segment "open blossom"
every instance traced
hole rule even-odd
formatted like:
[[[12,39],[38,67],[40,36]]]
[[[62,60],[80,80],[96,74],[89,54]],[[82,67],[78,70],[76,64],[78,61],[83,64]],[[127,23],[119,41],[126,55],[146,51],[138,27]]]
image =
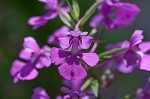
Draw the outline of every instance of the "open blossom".
[[[34,89],[33,94],[31,98],[32,99],[50,99],[50,98],[46,91],[44,91],[46,90],[41,87],[38,87]]]
[[[96,98],[93,92],[90,88],[84,91],[84,93],[80,91],[82,90],[80,90],[82,85],[83,85],[84,81],[83,79],[81,80],[68,80],[64,79],[63,82],[64,86],[71,89],[72,90],[68,90],[75,93],[75,95],[78,95],[79,93],[86,94],[83,96],[86,96],[81,98],[83,99],[96,99]],[[69,95],[64,96],[67,97],[69,97]],[[65,93],[67,93],[66,91]]]
[[[149,78],[144,89],[143,88],[139,88],[137,91],[137,94],[135,99],[150,99],[150,78]]]
[[[63,85],[67,87],[72,89],[73,90],[80,90],[80,88],[84,82],[82,78],[82,80],[71,80],[63,79]]]
[[[66,37],[68,34],[65,33],[69,32],[70,28],[69,30],[69,27],[65,26],[63,26],[57,30],[51,35],[48,37],[48,43],[51,44],[55,44],[59,46],[59,38],[62,37]]]
[[[86,95],[85,97],[85,93],[73,90],[71,90],[65,87],[62,87],[61,90],[63,92],[69,94],[65,96],[64,95],[63,99],[81,99],[79,98],[84,99],[89,99]]]
[[[113,64],[114,62],[115,64],[116,65],[118,70],[124,73],[128,73],[132,72],[133,69],[139,67],[140,65],[140,68],[144,66],[142,65],[147,66],[144,61],[146,61],[148,59],[150,59],[149,57],[146,57],[146,59],[142,56],[144,56],[147,54],[142,51],[146,48],[142,47],[139,46],[146,46],[142,44],[146,44],[144,43],[142,43],[143,36],[142,33],[144,31],[140,30],[136,30],[132,35],[131,40],[130,38],[130,43],[129,41],[125,41],[114,45],[110,45],[108,48],[110,51],[110,49],[121,48],[125,48],[127,49],[123,51],[113,55],[113,57],[109,64],[109,66]],[[147,45],[148,46],[149,46],[149,42]],[[148,50],[147,48],[146,52]]]
[[[38,76],[38,72],[37,69],[40,69],[44,67],[49,67],[51,63],[50,54],[50,48],[47,46],[45,46],[41,48],[39,46],[33,37],[26,37],[24,40],[23,47],[24,47],[22,51],[20,52],[19,57],[20,58],[25,60],[25,62],[22,61],[17,59],[13,63],[10,71],[12,76],[14,77],[14,83],[18,82],[20,80],[31,80],[37,77]]]
[[[51,49],[51,58],[53,63],[55,63],[55,65],[61,65],[58,68],[60,75],[69,80],[72,80],[83,79],[87,74],[85,70],[81,65],[80,61],[84,61],[85,63],[91,67],[95,66],[98,63],[99,59],[98,55],[95,53],[83,53],[78,51],[81,49],[88,49],[90,47],[92,39],[93,38],[89,36],[85,36],[87,35],[87,32],[75,31],[71,31],[67,33],[70,36],[64,37],[59,38],[60,42],[60,47],[61,45],[62,49],[69,49],[67,50],[63,50],[56,48],[55,47]]]
[[[92,27],[96,27],[99,24],[103,23],[104,26],[108,29],[118,29],[126,27],[130,25],[134,20],[140,11],[139,7],[135,4],[133,4],[125,2],[119,2],[119,0],[104,0],[103,4],[100,5],[98,9],[100,10],[100,13],[95,16],[90,23],[91,28]]]
[[[63,2],[58,3],[58,0],[38,0],[41,2],[45,3],[45,7],[48,11],[49,9],[48,13],[44,14],[46,15],[38,16],[34,16],[29,19],[28,22],[29,25],[33,26],[33,28],[34,30],[42,26],[47,24],[48,20],[50,20],[56,18],[58,15],[58,10],[56,9],[60,8],[65,11],[68,12],[69,12],[69,7],[62,7],[62,6],[64,2],[63,0],[61,1]]]

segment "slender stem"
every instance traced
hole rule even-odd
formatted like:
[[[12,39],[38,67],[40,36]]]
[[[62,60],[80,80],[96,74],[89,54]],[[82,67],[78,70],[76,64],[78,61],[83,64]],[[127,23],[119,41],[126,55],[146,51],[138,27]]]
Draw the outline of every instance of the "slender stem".
[[[102,25],[103,21],[101,24],[99,24],[98,28],[97,26],[96,39],[94,40],[98,40],[103,27],[103,23]],[[91,52],[95,52],[96,49],[98,45],[98,42],[95,42],[93,45],[93,46],[90,51]]]
[[[101,58],[105,56],[111,55],[116,53],[121,52],[127,49],[128,48],[118,48],[110,50],[104,52],[100,54],[99,53],[99,57],[101,57]]]
[[[98,43],[94,43],[93,47],[91,48],[90,52],[95,52],[96,49],[98,45]]]
[[[61,2],[59,4],[60,7],[64,5],[62,4],[64,4],[66,0],[61,0]]]
[[[88,10],[85,14],[78,22],[76,26],[75,30],[78,30],[80,25],[83,26],[85,22],[89,19],[96,10],[99,5],[99,4],[103,2],[103,0],[99,0],[95,2]],[[68,0],[67,1],[68,3]]]
[[[75,31],[79,30],[79,26],[83,20],[83,18],[81,18],[76,25],[75,30]]]

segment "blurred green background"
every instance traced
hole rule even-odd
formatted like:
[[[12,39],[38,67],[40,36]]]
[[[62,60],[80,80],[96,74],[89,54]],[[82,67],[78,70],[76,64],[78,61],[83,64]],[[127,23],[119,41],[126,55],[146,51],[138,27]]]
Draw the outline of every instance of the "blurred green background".
[[[33,31],[31,27],[27,23],[28,18],[32,16],[45,14],[47,12],[44,8],[44,4],[39,2],[37,1],[39,0],[0,0],[0,99],[30,99],[31,97],[33,88],[40,86],[44,87],[52,98],[53,99],[56,95],[62,93],[58,90],[61,86],[61,77],[60,77],[56,66],[52,66],[49,68],[40,70],[40,74],[39,75],[35,80],[29,81],[20,81],[19,83],[15,84],[12,83],[13,78],[10,75],[10,70],[11,64],[14,59],[18,58],[18,54],[19,52],[22,48],[23,38],[26,36],[33,36],[41,46],[45,44],[47,44],[47,36],[53,32],[56,29],[63,25],[63,23],[57,18],[49,22],[46,26],[42,27],[35,31]],[[150,13],[149,9],[150,9],[149,3],[150,5],[150,0],[132,0],[132,2],[137,4],[141,9],[141,12],[134,23],[132,25],[125,29],[112,31],[105,30],[105,29],[102,31],[100,39],[105,40],[109,43],[113,43],[124,40],[129,38],[132,32],[136,29],[143,29],[144,31],[145,40],[150,40],[150,33],[149,35],[150,27]],[[111,96],[118,93],[117,98],[117,99],[121,99],[122,96],[128,94],[128,93],[132,93],[139,87],[143,87],[146,81],[150,74],[150,72],[140,71],[137,70],[131,74],[123,74],[117,73],[115,82],[114,83],[110,89],[103,95],[104,99],[110,99]],[[79,0],[79,2],[81,9],[81,16],[86,11],[94,1],[95,0]],[[104,50],[104,46],[106,43],[99,46],[98,53]],[[86,30],[90,30],[87,23],[87,25]],[[131,0],[125,0],[123,1],[127,1],[131,2]]]

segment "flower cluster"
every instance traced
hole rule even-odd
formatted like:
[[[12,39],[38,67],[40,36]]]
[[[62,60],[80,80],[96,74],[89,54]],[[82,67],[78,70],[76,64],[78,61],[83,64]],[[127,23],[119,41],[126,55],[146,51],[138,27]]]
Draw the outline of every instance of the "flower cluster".
[[[44,45],[41,49],[34,38],[29,36],[24,38],[23,48],[19,54],[19,58],[14,61],[10,70],[11,76],[15,77],[14,78],[14,84],[21,80],[31,80],[36,78],[39,74],[38,70],[44,68],[44,67],[49,68],[51,64],[58,66],[58,70],[59,74],[63,77],[63,86],[59,89],[66,95],[57,95],[54,99],[98,99],[101,95],[113,82],[115,78],[115,71],[117,70],[123,73],[131,73],[133,70],[138,69],[148,71],[150,71],[150,55],[147,53],[150,49],[150,41],[144,42],[142,41],[144,37],[143,34],[143,30],[136,29],[131,37],[129,41],[127,40],[114,44],[110,44],[106,47],[106,51],[97,54],[97,47],[101,41],[98,39],[103,28],[104,27],[110,30],[121,29],[126,27],[132,24],[139,13],[141,9],[135,4],[124,2],[120,2],[120,0],[96,0],[94,4],[87,10],[84,16],[80,18],[80,8],[77,0],[60,0],[60,4],[57,0],[38,0],[41,2],[45,3],[45,9],[49,11],[44,15],[40,16],[36,16],[29,18],[28,23],[29,25],[33,26],[33,30],[35,30],[42,26],[46,25],[48,21],[53,19],[59,16],[62,21],[65,25],[61,27],[48,36],[48,40],[47,41],[50,46]],[[33,92],[32,99],[50,99],[50,97],[44,88],[40,87],[36,87]],[[134,97],[137,99],[149,99],[150,95],[149,88],[150,82],[149,79],[145,89],[139,89]],[[87,21],[93,14],[95,10],[99,11],[97,15],[94,16],[90,22],[91,32],[84,30],[84,26]],[[65,7],[62,6],[66,3],[69,5]],[[101,70],[102,74],[98,73],[99,70]]]

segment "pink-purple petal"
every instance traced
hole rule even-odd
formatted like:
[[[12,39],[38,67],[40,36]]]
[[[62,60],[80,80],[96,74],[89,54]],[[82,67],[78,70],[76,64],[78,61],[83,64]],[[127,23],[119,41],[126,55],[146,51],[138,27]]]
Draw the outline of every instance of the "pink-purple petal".
[[[94,18],[93,16],[91,23],[90,21],[90,25],[91,27],[95,27],[103,20],[104,16],[101,14],[97,14]]]
[[[142,36],[143,31],[141,30],[135,30],[133,34],[132,33],[131,41],[130,39],[131,46],[134,46],[141,43],[143,38],[143,34]]]
[[[92,40],[93,38],[89,36],[82,36],[82,40],[80,46],[82,49],[88,49],[90,46],[92,42]]]
[[[48,20],[45,19],[45,16],[34,16],[30,18],[29,17],[28,24],[32,26],[33,26],[33,30],[35,30],[39,28],[39,27],[47,24]]]
[[[38,87],[34,89],[33,94],[31,99],[50,99],[49,95],[47,94],[46,90],[41,87]]]
[[[19,78],[17,76],[18,74],[25,65],[25,63],[19,60],[15,60],[12,64],[12,66],[10,70],[11,77],[12,75],[14,77],[13,82],[13,83],[17,83],[19,80]]]
[[[19,73],[18,74],[18,78],[21,80],[30,80],[34,79],[38,76],[38,72],[34,67],[33,69],[26,71],[28,70],[23,70]]]
[[[51,61],[50,57],[46,56],[41,56],[39,59],[37,65],[36,63],[36,68],[40,68],[38,69],[45,67],[49,67],[51,65]]]
[[[58,16],[58,12],[55,10],[50,10],[45,16],[46,21],[47,20],[50,20],[56,18]]]
[[[70,9],[67,5],[66,7],[62,7],[62,9],[66,12],[70,12]]]
[[[59,40],[60,45],[62,49],[64,49],[69,48],[70,44],[69,41],[69,37],[60,37]]]
[[[97,54],[95,53],[82,53],[82,56],[79,57],[83,58],[81,59],[85,61],[85,63],[87,63],[90,67],[94,67],[99,61],[99,58]]]
[[[32,49],[26,48],[24,49],[20,52],[19,57],[26,60],[30,60],[32,56],[32,52],[34,52]]]
[[[53,34],[48,37],[48,43],[51,44],[55,44],[59,45],[59,39],[60,37],[64,37],[68,35],[67,32],[69,32],[70,29],[68,29],[70,28],[66,26],[62,26],[62,27],[56,30]]]
[[[122,60],[119,64],[116,65],[118,65],[117,68],[120,72],[125,73],[131,73],[134,69],[134,67],[132,66],[127,66],[127,61],[126,60]]]
[[[25,65],[25,63],[19,60],[15,60],[12,64],[12,68],[11,66],[10,72],[12,76],[16,76],[18,72],[22,71],[21,70]]]
[[[85,78],[87,74],[84,68],[80,65],[76,65],[74,64],[70,65],[66,63],[62,64],[61,67],[60,65],[58,69],[60,74],[60,75],[66,79],[71,80],[76,80]]]
[[[37,52],[40,51],[40,48],[38,44],[34,38],[32,37],[28,37],[24,38],[24,43],[23,44],[24,48],[28,48],[32,50],[37,51]]]
[[[150,50],[150,42],[143,42],[139,44],[139,47],[142,52],[146,52]]]
[[[57,48],[53,47],[50,52],[52,63],[55,63],[55,65],[61,64],[64,60],[65,58],[66,60],[66,56],[67,58],[70,54],[71,56],[71,53],[66,51],[61,50]]]
[[[140,64],[140,69],[148,71],[150,71],[150,55],[145,55],[142,57],[141,66]]]

